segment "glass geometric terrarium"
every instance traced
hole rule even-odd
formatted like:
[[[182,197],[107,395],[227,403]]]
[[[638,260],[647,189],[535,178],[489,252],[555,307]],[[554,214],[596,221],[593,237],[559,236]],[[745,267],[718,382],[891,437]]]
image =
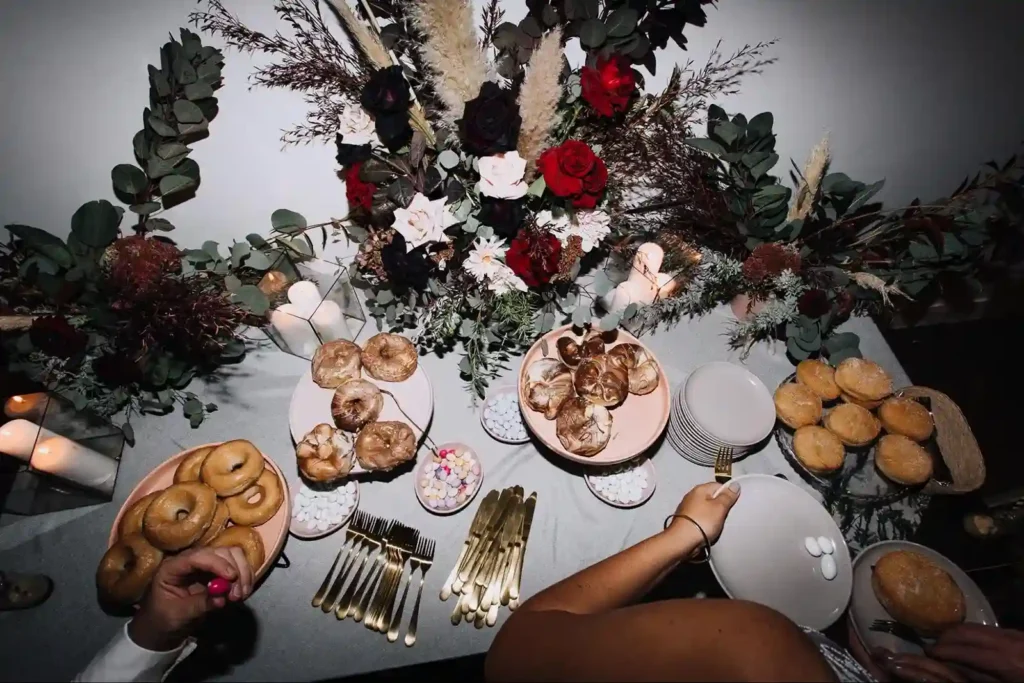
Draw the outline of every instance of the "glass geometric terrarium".
[[[366,318],[351,281],[348,266],[319,259],[310,259],[298,262],[284,256],[264,275],[257,287],[271,300],[264,331],[283,351],[309,360],[322,343],[342,339],[351,341],[357,338],[366,322]]]
[[[0,421],[0,493],[5,512],[31,515],[95,504],[112,499],[125,439],[123,431],[105,419],[89,411],[76,409],[70,401],[47,392],[12,395],[0,394],[4,409]]]

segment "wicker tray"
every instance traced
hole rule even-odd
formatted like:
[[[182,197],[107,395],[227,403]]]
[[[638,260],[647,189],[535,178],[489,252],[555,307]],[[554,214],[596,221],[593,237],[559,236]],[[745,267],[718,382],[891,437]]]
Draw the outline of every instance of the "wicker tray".
[[[910,386],[897,390],[897,394],[912,397],[928,397],[931,401],[931,410],[936,424],[936,436],[941,456],[951,474],[952,484],[945,484],[932,480],[925,485],[921,492],[932,495],[947,495],[968,493],[981,487],[985,481],[986,471],[983,455],[967,420],[955,402],[947,395],[931,388],[916,386]]]

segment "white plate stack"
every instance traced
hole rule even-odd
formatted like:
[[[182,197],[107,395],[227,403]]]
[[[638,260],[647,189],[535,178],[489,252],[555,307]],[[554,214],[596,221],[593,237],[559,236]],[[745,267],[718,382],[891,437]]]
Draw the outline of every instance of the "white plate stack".
[[[744,455],[754,446],[770,435],[775,423],[775,411],[772,395],[765,386],[754,374],[742,367],[727,362],[715,361],[700,366],[692,371],[673,397],[671,418],[667,432],[669,441],[678,452],[690,461],[703,466],[713,466],[719,449],[731,447],[734,460]]]

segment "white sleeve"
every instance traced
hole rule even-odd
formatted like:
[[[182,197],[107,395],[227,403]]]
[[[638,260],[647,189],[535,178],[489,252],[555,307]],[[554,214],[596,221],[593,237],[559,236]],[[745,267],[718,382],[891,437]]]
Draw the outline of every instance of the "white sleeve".
[[[191,653],[196,647],[194,640],[190,638],[176,649],[164,652],[153,651],[138,646],[128,637],[127,624],[116,633],[114,637],[73,680],[77,682],[88,683],[100,681],[123,682],[150,681],[161,681],[177,664]]]

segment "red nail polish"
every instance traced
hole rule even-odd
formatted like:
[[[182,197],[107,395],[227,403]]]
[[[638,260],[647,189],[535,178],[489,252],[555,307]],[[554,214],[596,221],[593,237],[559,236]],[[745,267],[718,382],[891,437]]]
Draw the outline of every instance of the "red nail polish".
[[[208,594],[213,597],[225,595],[230,591],[232,584],[227,579],[217,577],[208,582],[207,586]]]

